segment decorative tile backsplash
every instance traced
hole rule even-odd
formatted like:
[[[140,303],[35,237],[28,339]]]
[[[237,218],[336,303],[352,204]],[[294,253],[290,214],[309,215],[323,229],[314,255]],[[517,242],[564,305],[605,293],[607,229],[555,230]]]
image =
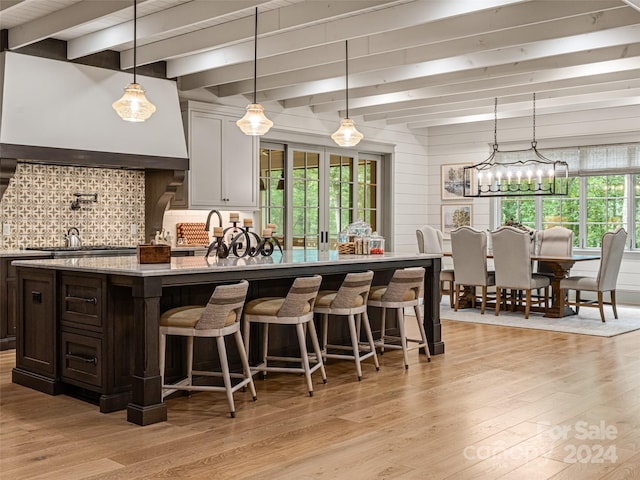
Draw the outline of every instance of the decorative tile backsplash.
[[[0,238],[0,249],[13,249],[25,247],[65,246],[64,235],[70,227],[78,227],[83,245],[104,245],[131,246],[144,242],[145,214],[145,176],[143,171],[116,169],[56,166],[18,162],[15,174],[0,202],[0,220],[2,227]],[[79,209],[72,209],[71,204],[76,198],[73,193],[97,194],[97,202],[82,203]]]

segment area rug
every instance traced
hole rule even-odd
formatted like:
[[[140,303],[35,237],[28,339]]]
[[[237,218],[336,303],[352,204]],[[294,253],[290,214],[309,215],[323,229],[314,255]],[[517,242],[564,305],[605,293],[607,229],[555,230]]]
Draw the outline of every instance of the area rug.
[[[487,310],[484,315],[480,314],[479,308],[473,309],[460,309],[456,312],[449,306],[448,297],[444,297],[441,307],[440,319],[520,328],[526,328],[607,337],[611,337],[640,329],[640,307],[632,307],[618,306],[618,319],[614,318],[611,307],[605,306],[605,323],[601,322],[598,309],[582,307],[578,315],[559,318],[545,318],[541,313],[531,313],[529,319],[525,319],[523,312],[500,312],[499,317],[495,317],[493,309]]]

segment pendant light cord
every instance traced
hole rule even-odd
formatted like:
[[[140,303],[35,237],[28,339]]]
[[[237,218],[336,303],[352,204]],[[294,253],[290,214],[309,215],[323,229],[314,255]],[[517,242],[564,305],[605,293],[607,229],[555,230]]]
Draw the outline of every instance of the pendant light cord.
[[[535,117],[536,119],[535,112],[535,91],[533,94],[533,135],[532,144],[533,148],[535,148],[537,144],[536,139],[536,128]]]
[[[133,84],[137,83],[136,78],[136,70],[137,58],[136,54],[137,48],[137,0],[134,0],[134,14],[133,45]]]
[[[348,40],[345,40],[345,60],[346,58],[345,67],[345,73],[346,95],[346,118],[349,118],[349,87],[348,80],[349,76],[348,63]]]
[[[257,40],[258,18],[258,9],[256,6],[255,11],[254,34],[254,83],[253,88],[253,104],[257,104],[257,44]]]
[[[498,145],[497,140],[497,105],[498,101],[496,96],[494,99],[494,144],[493,146],[496,150]]]

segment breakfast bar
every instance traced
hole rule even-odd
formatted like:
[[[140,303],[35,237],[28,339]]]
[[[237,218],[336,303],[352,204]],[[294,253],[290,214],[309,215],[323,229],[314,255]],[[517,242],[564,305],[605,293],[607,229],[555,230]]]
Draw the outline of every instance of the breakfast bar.
[[[170,263],[140,264],[134,256],[69,258],[13,261],[18,273],[18,324],[15,368],[12,373],[13,382],[50,394],[70,393],[97,400],[103,413],[126,408],[128,421],[142,426],[167,420],[167,410],[162,400],[158,361],[159,317],[164,310],[187,304],[205,304],[215,285],[247,279],[250,283],[248,299],[271,295],[284,295],[295,277],[318,274],[323,276],[322,288],[330,288],[338,284],[346,273],[367,270],[374,271],[373,285],[387,283],[395,269],[420,266],[426,269],[424,292],[424,324],[432,356],[444,352],[440,326],[438,285],[441,262],[441,255],[402,253],[386,253],[382,255],[339,255],[337,251],[291,250],[265,257],[225,258],[197,256],[171,258]]]

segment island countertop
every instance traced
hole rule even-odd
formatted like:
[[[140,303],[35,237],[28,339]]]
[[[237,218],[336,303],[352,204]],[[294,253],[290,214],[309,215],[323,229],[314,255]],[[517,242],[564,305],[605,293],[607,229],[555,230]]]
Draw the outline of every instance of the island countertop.
[[[184,274],[286,269],[297,268],[302,269],[311,265],[315,266],[373,264],[378,262],[387,264],[396,261],[436,258],[441,258],[442,255],[410,253],[395,253],[387,252],[381,255],[339,255],[337,251],[321,252],[314,250],[289,250],[282,253],[277,252],[268,257],[230,257],[223,259],[212,256],[208,257],[202,256],[172,257],[170,263],[152,264],[140,264],[135,256],[65,258],[29,260],[16,260],[11,263],[15,266],[58,270],[145,277],[182,275]]]

